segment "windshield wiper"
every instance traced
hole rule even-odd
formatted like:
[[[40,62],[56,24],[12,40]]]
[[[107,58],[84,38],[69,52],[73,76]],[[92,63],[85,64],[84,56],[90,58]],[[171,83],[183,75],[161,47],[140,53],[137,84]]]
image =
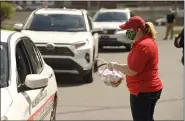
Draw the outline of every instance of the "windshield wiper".
[[[85,29],[83,28],[69,28],[71,29],[67,29],[67,31],[75,31],[73,32],[78,31],[85,31]]]
[[[47,30],[41,29],[43,30],[39,29],[27,29],[25,30],[36,31],[53,31],[51,30]]]

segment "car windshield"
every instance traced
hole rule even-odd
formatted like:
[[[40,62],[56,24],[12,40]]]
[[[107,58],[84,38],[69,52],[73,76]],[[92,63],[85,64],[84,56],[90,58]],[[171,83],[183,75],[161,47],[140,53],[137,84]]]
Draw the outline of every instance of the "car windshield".
[[[120,22],[127,21],[128,20],[127,13],[125,12],[101,12],[99,13],[98,13],[94,20],[96,22]]]
[[[36,14],[26,27],[26,30],[41,31],[58,31],[67,32],[71,32],[86,31],[86,28],[84,19],[82,15],[65,14],[54,14],[44,15]]]
[[[7,87],[8,77],[8,58],[7,53],[8,55],[7,51],[7,49],[6,45],[8,44],[1,42],[0,43],[0,88]]]

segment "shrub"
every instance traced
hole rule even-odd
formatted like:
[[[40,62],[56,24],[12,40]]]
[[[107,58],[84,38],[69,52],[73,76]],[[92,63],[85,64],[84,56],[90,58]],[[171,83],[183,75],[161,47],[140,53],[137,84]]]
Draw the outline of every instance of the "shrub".
[[[0,2],[1,6],[0,4],[1,8],[0,6],[0,15],[1,23],[3,21],[11,18],[14,12],[13,6],[9,3],[7,2]]]
[[[14,30],[13,27],[9,26],[1,26],[1,29],[8,30],[14,31],[12,30]]]

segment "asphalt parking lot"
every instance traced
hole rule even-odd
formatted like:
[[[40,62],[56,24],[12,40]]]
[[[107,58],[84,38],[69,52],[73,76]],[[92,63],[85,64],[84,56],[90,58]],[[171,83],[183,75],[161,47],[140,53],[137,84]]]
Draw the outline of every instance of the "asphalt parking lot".
[[[124,82],[117,88],[106,87],[100,79],[97,74],[94,74],[94,82],[90,84],[84,84],[80,82],[76,82],[74,77],[70,75],[62,76],[57,76],[59,97],[59,101],[57,111],[57,120],[132,120],[130,109],[129,100],[129,93],[126,86]],[[158,33],[157,36],[157,41],[159,48],[160,61],[159,62],[160,76],[163,82],[164,87],[161,98],[158,103],[156,107],[155,116],[155,120],[183,120],[183,67],[180,61],[182,54],[182,49],[176,49],[173,45],[173,40],[165,40],[167,41],[162,40],[164,36],[165,32],[165,27],[156,27]],[[129,52],[126,52],[122,49],[107,49],[100,53],[99,57],[107,61],[116,61],[122,63],[126,63],[126,59]],[[17,22],[21,22],[25,21],[27,14],[23,15],[17,16],[12,20],[6,21],[10,26]],[[174,27],[180,29],[183,27]]]
[[[95,79],[93,83],[89,84],[84,84],[80,82],[76,82],[72,76],[57,76],[59,96],[59,102],[57,110],[57,119],[60,120],[132,120],[130,109],[129,100],[129,93],[126,86],[124,81],[118,88],[106,87],[100,79],[96,73],[94,76]],[[182,49],[176,49],[173,45],[173,40],[167,40],[165,41],[161,39],[164,37],[165,29],[164,27],[156,27],[158,34],[157,38],[157,42],[159,47],[160,60],[159,65],[160,72],[160,76],[163,82],[164,87],[161,98],[158,103],[156,107],[155,116],[155,120],[183,120],[183,67],[180,61],[182,54]],[[126,52],[122,49],[108,49],[100,52],[100,57],[107,61],[116,61],[122,63],[126,63],[126,59],[129,52]]]

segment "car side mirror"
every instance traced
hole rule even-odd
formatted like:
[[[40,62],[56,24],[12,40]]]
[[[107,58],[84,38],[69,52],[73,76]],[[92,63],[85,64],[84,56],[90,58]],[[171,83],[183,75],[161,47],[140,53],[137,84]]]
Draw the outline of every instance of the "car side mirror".
[[[14,28],[15,31],[21,31],[23,26],[23,24],[19,23],[18,24],[14,24],[13,28]]]
[[[36,74],[29,74],[31,75],[27,75],[25,81],[25,86],[29,87],[27,88],[36,89],[43,88],[47,86],[48,84],[48,77]]]

